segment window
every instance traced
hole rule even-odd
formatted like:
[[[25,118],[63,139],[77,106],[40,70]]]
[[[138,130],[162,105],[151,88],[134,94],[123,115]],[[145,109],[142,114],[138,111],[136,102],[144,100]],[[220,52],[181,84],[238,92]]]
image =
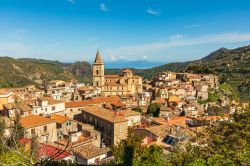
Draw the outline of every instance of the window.
[[[96,70],[96,75],[99,75],[99,70]]]
[[[31,133],[32,135],[35,134],[35,129],[31,129]]]
[[[119,132],[122,133],[123,132],[122,129],[122,125],[119,125]]]
[[[44,126],[43,128],[44,132],[47,132],[47,126]]]
[[[70,126],[71,125],[71,121],[67,121],[69,122],[66,122],[66,126]]]
[[[52,106],[52,110],[55,110],[55,106]]]

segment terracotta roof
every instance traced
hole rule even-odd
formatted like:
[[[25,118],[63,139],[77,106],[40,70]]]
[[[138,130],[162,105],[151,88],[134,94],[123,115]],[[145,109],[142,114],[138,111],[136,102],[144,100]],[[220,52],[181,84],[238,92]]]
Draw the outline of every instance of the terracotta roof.
[[[56,100],[52,99],[54,98],[48,97],[39,97],[38,100],[44,101],[48,101],[48,104],[51,105],[62,103],[64,103],[64,101]]]
[[[55,155],[55,154],[59,154],[55,156],[54,160],[61,160],[67,157],[72,156],[71,153],[68,152],[64,150],[64,152],[62,149],[49,145],[41,143],[39,143],[38,155],[41,157],[48,156],[46,157],[51,157]],[[31,139],[23,138],[19,140],[20,144],[24,146],[31,146],[32,139],[31,141]]]
[[[90,90],[90,87],[88,86],[82,86],[78,88],[78,90],[85,91]]]
[[[169,95],[168,101],[171,102],[178,102],[179,101],[179,97],[174,95],[170,96]]]
[[[32,104],[36,101],[34,100],[25,100],[21,101],[21,102],[19,106],[20,110],[22,110],[24,112],[32,111],[31,106],[28,104]]]
[[[30,128],[43,125],[47,124],[54,123],[54,121],[50,119],[46,118],[42,116],[34,115],[29,115],[27,116],[26,116],[20,119],[20,121],[21,125],[25,128]]]
[[[13,102],[11,103],[3,104],[3,107],[9,110],[9,109],[13,109],[17,108],[15,103]]]
[[[120,101],[120,100],[119,96],[112,96],[110,97],[96,97],[89,100],[78,101],[66,102],[65,105],[66,108],[83,107],[89,105],[97,104],[106,103],[116,102]]]
[[[119,122],[128,121],[127,119],[122,116],[116,115],[116,113],[114,111],[110,111],[102,107],[94,105],[95,106],[88,106],[84,107],[82,111],[85,112],[87,112],[102,119],[106,120],[110,122],[115,123]]]
[[[13,93],[11,92],[7,89],[3,88],[1,89],[0,90],[0,95],[11,95]]]
[[[129,69],[126,69],[121,72],[125,73],[131,73],[133,72]]]
[[[155,135],[155,136],[163,138],[168,134],[170,133],[170,130],[171,126],[167,125],[161,125],[157,126],[153,126],[145,129],[148,131]]]
[[[51,117],[51,119],[60,124],[62,124],[69,120],[71,120],[71,119],[65,116],[54,114],[52,114]]]
[[[173,125],[182,127],[186,127],[186,122],[187,120],[191,120],[192,119],[187,117],[183,116],[185,117],[174,117],[166,122],[170,125]]]
[[[93,158],[104,154],[108,152],[103,148],[100,148],[93,145],[84,145],[86,146],[81,146],[75,149],[75,151],[76,153],[81,155],[83,157],[87,159],[91,159]]]

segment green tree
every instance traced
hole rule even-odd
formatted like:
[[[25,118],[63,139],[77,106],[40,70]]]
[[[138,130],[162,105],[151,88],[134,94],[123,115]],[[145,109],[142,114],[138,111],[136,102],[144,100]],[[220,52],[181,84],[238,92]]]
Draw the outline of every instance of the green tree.
[[[142,109],[140,107],[136,107],[131,110],[142,113]]]
[[[157,103],[153,103],[149,105],[147,110],[147,114],[151,114],[155,117],[159,117],[160,111],[160,109],[161,105]]]
[[[115,159],[115,163],[110,165],[113,165],[136,166],[140,165],[144,166],[149,165],[158,166],[165,165],[163,160],[161,156],[163,151],[161,147],[154,145],[147,147],[142,145],[142,140],[143,136],[141,135],[136,135],[134,130],[133,129],[129,129],[128,136],[126,140],[111,148],[113,154]]]

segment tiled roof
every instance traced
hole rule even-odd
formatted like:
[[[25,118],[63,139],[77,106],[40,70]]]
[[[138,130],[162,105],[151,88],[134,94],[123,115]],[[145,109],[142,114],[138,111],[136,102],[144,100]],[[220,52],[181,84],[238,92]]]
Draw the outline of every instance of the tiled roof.
[[[43,125],[47,124],[54,123],[54,121],[50,119],[37,115],[29,115],[27,116],[26,116],[20,119],[20,121],[21,125],[25,128],[30,128]]]
[[[24,112],[32,111],[31,106],[28,104],[32,104],[36,101],[34,100],[24,100],[20,103],[19,107],[21,111],[22,110]]]
[[[52,114],[51,117],[51,119],[60,124],[62,124],[69,120],[71,120],[71,119],[65,116],[54,114]]]
[[[48,97],[39,97],[38,99],[42,101],[48,101],[48,104],[51,105],[62,103],[64,103],[64,101],[56,100],[52,99],[54,98]]]
[[[133,72],[129,69],[126,69],[121,72],[125,73],[131,73]]]
[[[163,138],[168,134],[170,133],[170,130],[171,126],[167,125],[161,125],[157,126],[153,126],[145,129],[148,131],[155,135],[155,136]]]
[[[11,95],[11,92],[7,89],[4,88],[0,89],[0,95]]]
[[[66,102],[65,105],[66,108],[83,107],[89,105],[97,104],[106,103],[116,102],[120,101],[120,100],[119,96],[112,96],[110,97],[96,97],[89,100],[78,101]]]
[[[88,86],[82,86],[78,88],[78,90],[85,91],[90,90],[90,87]]]
[[[127,119],[122,116],[118,115],[113,111],[110,111],[104,108],[99,106],[94,105],[92,106],[88,106],[84,107],[82,111],[84,112],[88,112],[88,113],[98,117],[100,118],[108,121],[114,123],[126,121],[128,121]]]
[[[192,119],[187,117],[183,116],[185,117],[175,117],[167,121],[167,122],[169,125],[173,125],[182,127],[186,127],[186,122],[187,120],[191,120]]]
[[[50,157],[54,156],[55,158],[53,159],[56,160],[61,160],[67,157],[72,156],[71,153],[68,152],[64,150],[64,152],[62,149],[49,145],[41,143],[39,143],[38,155],[41,157],[48,156],[46,157]],[[19,140],[19,143],[24,146],[31,146],[31,141],[32,141],[31,139],[23,138]],[[54,154],[59,154],[57,155],[55,156],[56,155]]]
[[[13,102],[11,103],[3,104],[4,107],[9,110],[9,109],[13,109],[16,108],[16,104]]]
[[[97,157],[106,153],[108,152],[103,148],[100,148],[93,145],[84,145],[86,146],[81,146],[75,149],[75,151],[76,153],[81,155],[83,157],[87,159],[91,159],[95,157]]]

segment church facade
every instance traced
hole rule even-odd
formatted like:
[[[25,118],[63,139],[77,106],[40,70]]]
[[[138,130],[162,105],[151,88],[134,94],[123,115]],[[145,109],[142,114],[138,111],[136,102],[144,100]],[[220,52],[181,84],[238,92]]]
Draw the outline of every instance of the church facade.
[[[95,87],[100,87],[102,95],[105,96],[109,96],[118,95],[122,96],[123,95],[128,95],[128,94],[132,95],[143,92],[142,91],[142,77],[135,75],[134,75],[132,71],[128,69],[123,70],[123,73],[120,75],[105,75],[104,72],[104,64],[100,52],[98,51],[96,55],[95,60],[92,67],[93,85]]]

